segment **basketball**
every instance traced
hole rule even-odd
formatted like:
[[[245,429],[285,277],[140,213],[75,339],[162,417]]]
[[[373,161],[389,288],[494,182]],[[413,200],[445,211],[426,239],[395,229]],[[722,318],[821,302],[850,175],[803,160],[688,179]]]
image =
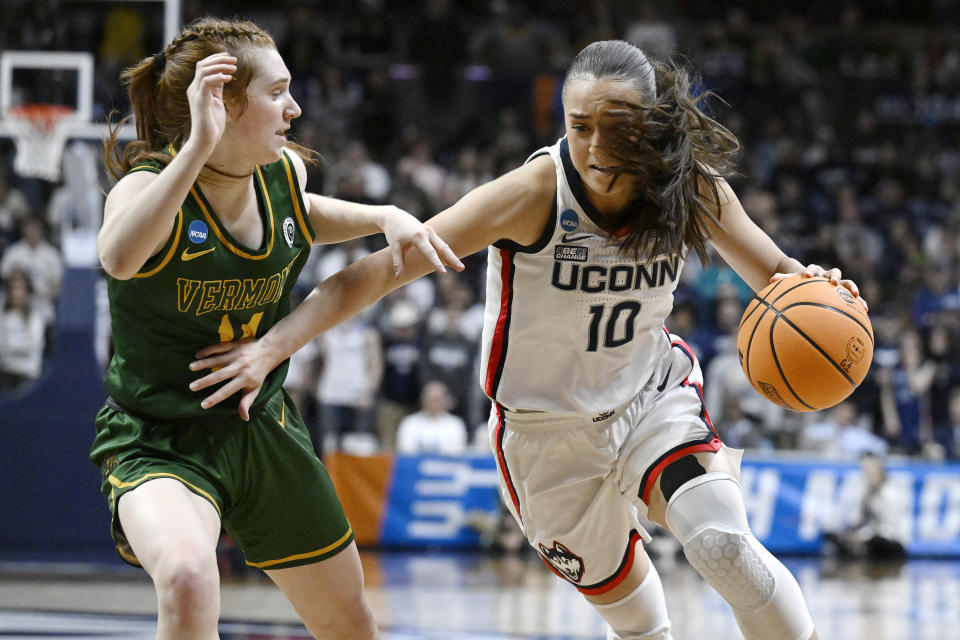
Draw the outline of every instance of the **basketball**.
[[[827,278],[794,275],[769,285],[757,294],[746,307],[739,326],[737,341],[739,359],[745,375],[755,389],[775,404],[796,411],[814,411],[834,406],[849,396],[865,377],[873,357],[873,330],[867,313],[863,306],[845,287],[831,284]]]

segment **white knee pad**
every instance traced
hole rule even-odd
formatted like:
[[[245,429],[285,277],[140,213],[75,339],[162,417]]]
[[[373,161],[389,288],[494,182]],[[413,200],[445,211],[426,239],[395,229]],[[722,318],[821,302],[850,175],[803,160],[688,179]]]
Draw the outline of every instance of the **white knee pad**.
[[[730,476],[720,473],[707,473],[685,483],[671,497],[666,510],[666,520],[670,529],[682,544],[684,553],[691,565],[731,606],[746,640],[807,640],[813,632],[814,626],[797,583],[791,573],[758,542],[749,529],[739,483]]]
[[[610,626],[608,632],[608,640],[673,640],[661,581],[656,568],[650,563],[647,575],[636,589],[620,600],[607,604],[591,603]]]

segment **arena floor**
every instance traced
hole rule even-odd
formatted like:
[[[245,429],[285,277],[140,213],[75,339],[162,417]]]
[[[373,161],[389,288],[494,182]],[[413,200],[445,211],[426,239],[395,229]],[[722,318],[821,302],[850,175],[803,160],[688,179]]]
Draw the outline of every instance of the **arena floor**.
[[[483,555],[364,552],[363,559],[370,600],[387,640],[603,640],[605,636],[601,619],[569,586],[563,584],[534,558],[495,558]],[[915,560],[902,565],[879,567],[853,563],[838,565],[818,559],[785,558],[805,592],[822,640],[960,640],[960,560]],[[151,583],[141,571],[113,566],[0,564],[0,638],[37,640],[66,638],[146,640],[155,636],[155,604]],[[309,637],[281,593],[261,574],[224,580],[221,637],[225,640],[297,639]],[[676,640],[737,640],[740,636],[726,604],[681,560],[664,557],[656,561],[664,582]]]

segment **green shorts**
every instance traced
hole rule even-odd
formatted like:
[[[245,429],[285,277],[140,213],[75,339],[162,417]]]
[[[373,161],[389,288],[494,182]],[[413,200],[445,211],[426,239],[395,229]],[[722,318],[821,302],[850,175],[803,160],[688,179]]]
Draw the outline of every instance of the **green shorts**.
[[[278,569],[309,564],[333,556],[350,544],[354,537],[325,466],[315,455],[305,423],[285,392],[279,392],[248,422],[236,419],[183,422],[155,422],[134,417],[110,402],[99,411],[96,421],[97,433],[89,458],[102,469],[102,491],[107,496],[112,515],[112,534],[121,557],[133,565],[140,566],[122,531],[116,506],[121,495],[154,478],[173,478],[215,506],[224,528],[244,551],[248,565],[265,569]]]

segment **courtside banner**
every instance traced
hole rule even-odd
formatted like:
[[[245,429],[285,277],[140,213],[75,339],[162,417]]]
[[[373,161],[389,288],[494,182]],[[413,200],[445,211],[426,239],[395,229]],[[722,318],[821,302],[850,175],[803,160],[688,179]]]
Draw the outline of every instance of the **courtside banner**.
[[[796,461],[774,458],[751,457],[743,460],[741,481],[750,524],[755,535],[773,552],[819,553],[824,531],[842,530],[856,523],[862,491],[862,480],[859,466],[855,463]],[[888,480],[894,488],[888,508],[901,524],[908,552],[917,556],[960,556],[960,464],[930,464],[892,461],[887,464]]]
[[[479,533],[469,525],[472,520],[498,514],[497,470],[494,457],[484,454],[453,457],[432,455],[419,457],[397,456],[394,461],[392,482],[381,530],[380,543],[387,546],[430,546],[452,548],[474,548],[480,545]]]
[[[479,547],[481,538],[470,522],[498,513],[497,472],[494,457],[484,454],[460,456],[382,456],[362,458],[337,454],[327,462],[348,516],[353,524],[360,544],[389,546],[467,549]],[[821,550],[823,532],[846,529],[858,519],[862,480],[857,462],[843,462],[746,455],[742,465],[741,484],[752,531],[774,553],[818,554]],[[912,556],[960,556],[960,464],[937,465],[893,460],[887,465],[891,499],[886,508],[896,515]]]

